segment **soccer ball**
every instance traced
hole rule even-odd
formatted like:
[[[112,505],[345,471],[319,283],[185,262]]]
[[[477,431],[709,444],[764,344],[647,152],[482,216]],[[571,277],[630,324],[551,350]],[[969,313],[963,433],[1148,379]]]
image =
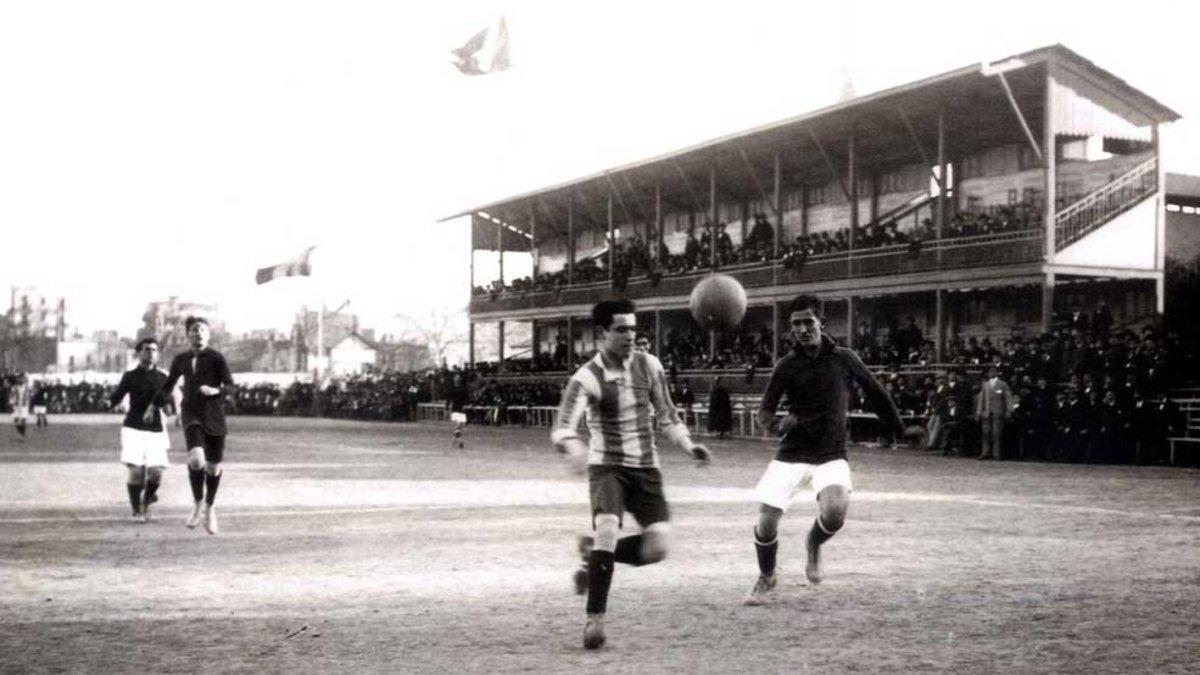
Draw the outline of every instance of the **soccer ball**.
[[[722,329],[727,330],[735,328],[742,320],[746,312],[747,302],[746,292],[740,283],[732,277],[722,274],[711,274],[700,280],[692,290],[689,303],[690,311],[697,322],[706,330]]]

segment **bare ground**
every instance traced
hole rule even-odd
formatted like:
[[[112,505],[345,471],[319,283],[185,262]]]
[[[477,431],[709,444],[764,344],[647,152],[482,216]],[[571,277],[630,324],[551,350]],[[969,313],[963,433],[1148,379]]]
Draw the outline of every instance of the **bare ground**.
[[[0,672],[616,672],[984,672],[1107,673],[1195,671],[1200,649],[1200,471],[1184,469],[975,462],[908,451],[856,449],[850,454],[856,487],[847,527],[825,547],[826,583],[812,587],[803,580],[803,537],[815,512],[810,494],[800,495],[783,527],[780,561],[784,575],[774,604],[752,608],[739,604],[757,574],[750,532],[757,511],[748,494],[772,451],[764,442],[716,442],[717,465],[700,471],[673,449],[664,450],[664,471],[674,516],[671,557],[657,566],[617,569],[607,618],[609,645],[597,654],[581,650],[582,600],[569,589],[575,537],[587,524],[586,487],[557,461],[542,430],[470,428],[467,450],[450,450],[445,426],[235,418],[219,500],[223,531],[216,537],[182,527],[191,502],[178,435],[155,523],[129,521],[115,445],[117,417],[58,417],[23,444],[6,428],[0,440]]]

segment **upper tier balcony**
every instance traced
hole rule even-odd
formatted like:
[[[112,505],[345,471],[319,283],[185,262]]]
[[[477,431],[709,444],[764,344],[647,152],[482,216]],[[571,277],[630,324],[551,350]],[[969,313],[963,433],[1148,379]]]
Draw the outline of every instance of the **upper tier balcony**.
[[[785,285],[844,280],[935,271],[997,266],[1041,261],[1044,255],[1044,231],[1038,228],[964,237],[936,239],[922,242],[811,255],[803,259],[735,264],[719,268],[719,272],[736,277],[748,291]],[[612,281],[602,281],[564,286],[554,290],[505,291],[473,296],[469,308],[471,314],[505,312],[577,305],[591,305],[609,296],[613,289]],[[632,299],[686,297],[698,280],[711,271],[702,270],[660,277],[655,285],[646,275],[631,277],[625,284],[623,295]]]

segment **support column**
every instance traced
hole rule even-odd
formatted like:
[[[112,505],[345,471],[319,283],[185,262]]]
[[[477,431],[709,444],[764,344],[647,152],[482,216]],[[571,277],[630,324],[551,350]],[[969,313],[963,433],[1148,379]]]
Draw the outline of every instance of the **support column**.
[[[847,296],[847,346],[852,349],[856,348],[855,341],[856,330],[855,309],[855,298],[852,296]]]
[[[568,286],[572,284],[573,280],[573,270],[575,266],[576,245],[573,220],[573,200],[568,196],[567,227],[568,236],[567,249],[568,256],[567,271],[567,282]]]
[[[531,327],[531,362],[536,365],[537,358],[541,352],[541,349],[538,319],[531,319],[530,323]]]
[[[663,216],[662,211],[661,188],[657,183],[655,186],[655,201],[654,212],[656,236],[656,241],[653,245],[654,250],[652,251],[653,259],[660,264],[659,253],[661,249],[664,238],[663,229]]]
[[[475,360],[475,322],[469,322],[468,341],[468,366],[473,367]]]
[[[858,201],[858,186],[856,166],[855,138],[852,130],[847,142],[848,160],[848,166],[847,170],[849,186],[848,193],[848,198],[851,203],[849,235],[849,247],[852,252],[855,247],[856,233],[859,224]]]
[[[869,209],[870,223],[877,223],[879,215],[879,173],[873,173],[870,177],[870,187],[871,189]]]
[[[1155,266],[1161,275],[1155,280],[1156,290],[1156,312],[1160,315],[1164,313],[1165,307],[1165,290],[1163,273],[1165,275],[1166,219],[1166,205],[1165,201],[1166,189],[1166,176],[1161,149],[1160,125],[1156,123],[1152,127],[1152,142],[1157,162],[1156,181],[1156,225]]]
[[[531,238],[530,243],[530,247],[532,262],[532,270],[531,277],[535,284],[538,278],[539,257],[537,234],[537,227],[536,210],[532,205],[530,208],[530,232]]]
[[[773,197],[776,215],[776,224],[772,252],[772,259],[778,259],[780,255],[780,247],[783,235],[784,221],[783,216],[781,159],[777,151],[774,156],[773,179]]]
[[[801,235],[807,236],[809,232],[808,224],[809,194],[809,187],[806,183],[801,185]]]
[[[574,365],[575,346],[574,333],[573,317],[568,316],[566,326],[568,350],[567,348],[566,370],[570,373],[573,369]]]
[[[504,266],[504,247],[503,228],[502,224],[498,222],[496,225],[497,239],[497,247],[499,259],[499,273],[501,288],[503,288],[505,283]]]
[[[938,177],[938,197],[935,203],[934,220],[936,240],[942,240],[945,222],[945,216],[948,182],[946,174],[945,148],[944,117],[943,111],[939,108],[937,120],[937,155]],[[940,244],[937,249],[937,262],[940,269],[942,259],[943,249]]]
[[[945,335],[944,324],[944,290],[938,287],[935,291],[935,357],[934,359],[936,363],[943,363]]]
[[[1056,281],[1054,273],[1047,273],[1042,284],[1041,333],[1048,333],[1051,329],[1053,318],[1054,294]]]
[[[772,319],[773,323],[772,332],[772,365],[779,359],[779,347],[782,335],[780,323],[779,301],[772,301]]]
[[[614,276],[615,256],[614,218],[613,209],[613,199],[610,193],[607,199],[607,221],[608,243],[608,276],[611,287]]]
[[[709,218],[710,222],[709,226],[710,238],[710,265],[715,270],[717,266],[717,229],[718,209],[716,191],[716,183],[715,160],[710,163],[709,170],[709,203],[710,209]],[[710,347],[710,356],[712,351]]]
[[[1045,167],[1045,201],[1043,211],[1043,219],[1045,239],[1045,261],[1052,264],[1055,260],[1056,244],[1056,145],[1054,122],[1054,71],[1052,62],[1047,64],[1044,98],[1044,149],[1043,156]]]
[[[661,310],[656,309],[654,312],[654,350],[656,350],[655,354],[661,357],[662,351],[662,340],[661,317]]]
[[[503,362],[505,358],[505,321],[502,320],[498,322],[498,351],[499,361]]]

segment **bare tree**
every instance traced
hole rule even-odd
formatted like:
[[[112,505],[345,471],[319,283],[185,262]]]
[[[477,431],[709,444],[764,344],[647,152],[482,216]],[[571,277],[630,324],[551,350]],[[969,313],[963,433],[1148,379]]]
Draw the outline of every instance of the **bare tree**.
[[[465,360],[468,329],[468,321],[465,308],[433,308],[425,312],[396,315],[400,322],[398,336],[401,341],[417,343],[426,347],[435,365],[439,366],[450,360]]]

